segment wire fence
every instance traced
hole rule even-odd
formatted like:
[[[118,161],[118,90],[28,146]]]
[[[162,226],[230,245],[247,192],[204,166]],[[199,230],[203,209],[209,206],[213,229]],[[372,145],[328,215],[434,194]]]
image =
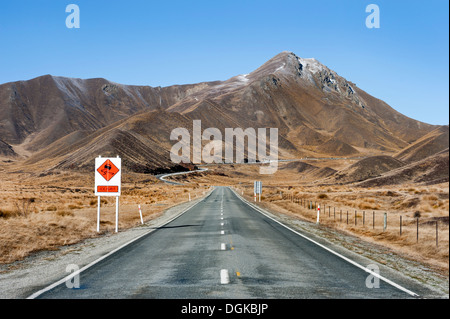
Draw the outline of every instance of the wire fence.
[[[414,217],[407,217],[406,213],[371,210],[360,210],[345,208],[340,208],[332,204],[319,201],[316,199],[312,200],[301,196],[297,196],[287,193],[281,194],[282,200],[288,200],[297,205],[305,212],[304,216],[321,224],[329,225],[334,223],[344,227],[361,228],[368,231],[372,231],[377,234],[383,233],[390,236],[396,236],[400,239],[404,239],[404,243],[418,243],[422,241],[433,241],[436,247],[440,245],[440,240],[445,240],[448,244],[448,218],[421,218],[419,213],[415,213]]]

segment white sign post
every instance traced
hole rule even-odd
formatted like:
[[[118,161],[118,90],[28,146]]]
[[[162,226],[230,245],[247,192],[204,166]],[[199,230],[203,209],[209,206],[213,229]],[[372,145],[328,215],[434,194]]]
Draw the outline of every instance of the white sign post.
[[[262,185],[262,182],[260,181],[255,181],[254,184],[254,195],[255,193],[254,197],[255,203],[256,201],[256,195],[259,194],[259,202],[261,202]]]
[[[95,158],[95,194],[98,198],[97,219],[97,232],[101,231],[100,230],[100,209],[101,203],[100,196],[116,196],[116,226],[115,231],[118,232],[118,225],[119,203],[119,197],[121,193],[121,159],[118,155],[116,158],[103,158],[100,156],[97,158]]]

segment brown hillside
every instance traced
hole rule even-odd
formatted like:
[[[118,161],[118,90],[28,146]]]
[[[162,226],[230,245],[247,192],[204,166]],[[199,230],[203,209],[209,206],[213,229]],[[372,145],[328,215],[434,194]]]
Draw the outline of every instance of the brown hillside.
[[[364,181],[357,185],[363,187],[368,187],[386,185],[392,185],[406,183],[433,184],[448,182],[449,180],[449,151],[448,149],[428,157],[424,159],[390,171],[381,176]]]
[[[130,153],[130,169],[134,167],[147,171],[156,166],[167,167],[169,159],[168,154],[174,142],[169,140],[171,130],[178,127],[191,129],[193,119],[201,120],[203,129],[214,127],[224,132],[224,128],[278,128],[279,138],[279,157],[284,158],[297,158],[305,156],[346,157],[364,153],[399,152],[437,127],[410,119],[397,112],[383,102],[369,95],[316,60],[301,58],[290,52],[282,52],[249,74],[235,76],[228,80],[166,87],[129,86],[111,82],[104,79],[72,79],[47,75],[27,81],[19,81],[0,85],[0,137],[5,143],[16,146],[35,155],[26,161],[30,165],[39,162],[54,167],[53,159],[64,164],[55,167],[75,166],[81,168],[98,155]]]
[[[449,125],[439,127],[431,132],[427,134],[418,140],[395,155],[395,158],[409,163],[423,159],[429,156],[437,153],[448,148],[449,146]]]
[[[46,75],[27,81],[12,82],[0,85],[0,136],[6,142],[12,144],[19,144],[24,143],[26,148],[33,151],[37,151],[57,140],[76,131],[94,131],[140,112],[151,110],[163,109],[196,91],[198,87],[205,88],[212,84],[201,83],[181,86],[173,86],[166,88],[154,88],[146,86],[129,86],[111,82],[101,78],[93,79],[78,79]]]
[[[0,139],[0,156],[10,157],[14,157],[18,155],[14,152],[12,146],[5,142]]]
[[[50,169],[71,169],[88,171],[93,170],[94,164],[92,159],[99,155],[106,156],[120,156],[123,160],[123,166],[126,170],[145,173],[158,173],[164,171],[180,170],[179,166],[170,161],[169,148],[173,142],[169,140],[171,130],[178,125],[186,125],[193,122],[189,119],[177,114],[170,113],[163,111],[150,111],[129,118],[110,125],[93,133],[75,132],[56,142],[26,160],[26,164],[31,165],[41,164],[49,158],[58,159],[56,164]]]
[[[327,154],[331,156],[346,156],[355,155],[359,153],[355,148],[350,145],[335,138],[332,138],[326,142],[318,147],[316,148],[316,152],[318,152],[322,154]]]
[[[392,157],[388,156],[375,156],[363,159],[353,164],[347,168],[335,173],[331,178],[329,179],[338,183],[349,183],[363,181],[367,179],[382,175],[382,174],[394,169],[404,166],[404,163]]]
[[[337,171],[328,167],[319,167],[306,163],[302,161],[290,162],[281,166],[281,170],[291,170],[297,174],[301,180],[316,180],[328,177],[334,174]]]

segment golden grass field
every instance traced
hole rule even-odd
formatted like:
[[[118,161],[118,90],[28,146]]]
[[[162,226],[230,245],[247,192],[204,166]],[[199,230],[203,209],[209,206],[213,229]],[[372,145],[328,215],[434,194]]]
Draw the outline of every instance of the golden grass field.
[[[188,193],[193,199],[204,194],[211,185],[230,185],[248,199],[253,201],[253,183],[256,175],[263,184],[262,206],[274,211],[315,223],[318,210],[308,208],[306,203],[321,204],[320,227],[329,227],[390,248],[402,256],[427,263],[447,275],[449,267],[449,183],[444,183],[430,186],[404,185],[385,187],[362,188],[349,185],[340,186],[334,185],[322,186],[309,179],[290,170],[279,169],[275,175],[260,175],[258,165],[223,165],[208,167],[209,171],[172,177],[185,185],[175,186],[166,184],[149,175],[139,174],[123,174],[122,179],[122,194],[120,198],[119,231],[140,225],[138,206],[140,203],[145,222],[151,220],[173,205],[188,201]],[[85,239],[115,232],[115,197],[102,197],[101,223],[100,234],[96,232],[97,210],[97,198],[94,194],[94,174],[59,172],[43,175],[3,169],[0,173],[0,263],[8,264],[42,250],[54,250],[61,246],[73,244]],[[349,165],[348,160],[334,163],[335,167]],[[383,229],[383,214],[387,212],[387,228]],[[417,217],[419,213],[419,240],[417,240]],[[436,246],[436,221],[438,226],[438,241]],[[400,216],[402,216],[402,233],[400,236]],[[317,162],[313,165],[331,165]],[[375,215],[375,228],[373,223]]]
[[[41,250],[54,250],[61,246],[73,244],[85,239],[115,232],[115,197],[101,197],[101,214],[100,233],[96,232],[97,220],[97,198],[94,194],[93,174],[63,173],[39,177],[25,173],[10,173],[0,172],[0,263],[5,264],[14,262]],[[170,207],[189,200],[189,193],[193,200],[197,197],[202,196],[208,189],[192,186],[170,186],[152,177],[136,174],[132,174],[124,177],[122,184],[122,192],[119,203],[119,231],[125,229],[137,226],[141,224],[138,205],[141,206],[144,222],[159,216],[164,210]]]

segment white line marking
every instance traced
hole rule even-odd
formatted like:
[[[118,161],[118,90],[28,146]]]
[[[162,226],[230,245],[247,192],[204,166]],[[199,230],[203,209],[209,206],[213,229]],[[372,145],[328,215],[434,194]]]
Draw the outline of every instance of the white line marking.
[[[289,227],[273,218],[264,212],[258,207],[250,203],[239,195],[233,190],[231,189],[236,196],[249,206],[277,223],[293,232],[298,235],[313,243],[335,255],[355,266],[393,286],[407,293],[412,296],[419,296],[419,295],[405,288],[369,269],[344,256],[323,245],[308,237]]]
[[[223,229],[221,232],[221,235],[224,235],[225,233],[225,231]]]
[[[220,274],[220,283],[223,284],[228,284],[229,282],[229,274],[227,269],[221,269]]]
[[[221,243],[221,249],[222,251],[226,250],[226,244],[225,243]]]
[[[147,232],[133,239],[105,255],[94,261],[82,268],[76,271],[56,282],[34,293],[25,299],[34,299],[38,297],[42,294],[66,282],[96,264],[118,251],[144,236],[145,236],[157,229],[152,229]],[[209,196],[205,196],[204,198],[191,206],[184,211],[170,219],[170,220],[158,227],[158,228],[168,224],[188,211],[207,198]]]

